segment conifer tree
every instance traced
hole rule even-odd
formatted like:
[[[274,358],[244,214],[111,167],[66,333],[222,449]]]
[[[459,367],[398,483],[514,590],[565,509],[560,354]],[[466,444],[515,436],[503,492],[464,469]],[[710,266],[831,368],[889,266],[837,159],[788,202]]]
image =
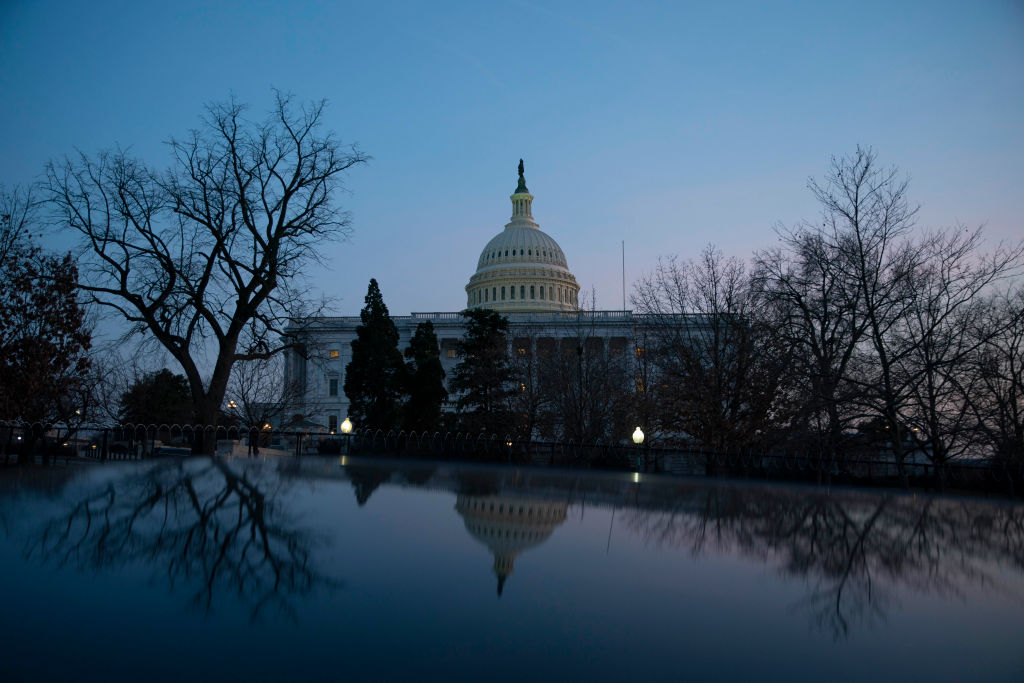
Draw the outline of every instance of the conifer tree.
[[[403,427],[411,431],[437,430],[441,422],[442,405],[448,394],[444,385],[445,373],[441,363],[438,342],[432,323],[427,321],[419,323],[406,351],[405,393],[409,396],[404,407]]]
[[[344,390],[350,402],[349,415],[357,426],[384,429],[393,428],[398,423],[403,367],[402,353],[398,350],[399,333],[390,316],[375,279],[371,279],[360,316],[362,323],[356,330],[357,338],[352,341],[352,359],[346,367]]]
[[[510,408],[514,376],[509,360],[506,336],[509,321],[497,312],[487,309],[468,309],[461,312],[467,323],[466,333],[459,343],[460,362],[455,369],[451,383],[451,390],[459,394],[457,405],[463,427],[471,432],[481,430],[494,434],[504,435],[512,428],[512,416]]]
[[[153,424],[187,424],[193,421],[193,407],[188,381],[186,377],[164,368],[137,378],[122,396],[119,415],[122,421],[127,423],[148,425]]]

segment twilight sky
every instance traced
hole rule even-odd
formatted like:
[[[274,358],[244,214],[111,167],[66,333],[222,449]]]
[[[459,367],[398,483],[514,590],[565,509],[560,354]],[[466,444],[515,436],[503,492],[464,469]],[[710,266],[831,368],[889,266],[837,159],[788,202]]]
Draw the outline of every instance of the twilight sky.
[[[55,2],[0,1],[0,185],[26,184],[39,176],[46,161],[74,151],[127,146],[153,166],[165,166],[163,141],[195,127],[205,103],[237,96],[261,119],[275,86],[302,99],[328,99],[327,125],[345,142],[356,142],[374,160],[350,174],[342,203],[354,213],[352,240],[321,245],[331,268],[308,273],[313,284],[336,300],[337,314],[358,314],[369,277],[377,277],[392,314],[460,309],[481,248],[509,219],[518,159],[524,158],[537,222],[561,245],[584,292],[595,288],[598,308],[622,307],[620,240],[625,240],[627,281],[652,268],[659,255],[695,256],[709,241],[744,258],[775,241],[772,225],[816,217],[806,179],[823,174],[832,155],[847,154],[859,144],[874,146],[883,165],[897,165],[911,177],[911,199],[921,204],[921,227],[986,224],[990,241],[1024,238],[1024,4],[1019,0],[959,2],[542,2],[219,2]]]

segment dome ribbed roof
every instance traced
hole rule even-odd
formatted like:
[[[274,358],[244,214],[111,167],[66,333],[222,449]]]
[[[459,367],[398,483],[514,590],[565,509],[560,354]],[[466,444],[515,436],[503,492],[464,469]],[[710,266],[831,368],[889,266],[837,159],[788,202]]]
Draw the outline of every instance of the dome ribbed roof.
[[[510,224],[507,228],[491,239],[482,252],[478,262],[477,270],[509,264],[532,264],[553,265],[568,269],[564,253],[555,240],[537,227],[518,226]]]

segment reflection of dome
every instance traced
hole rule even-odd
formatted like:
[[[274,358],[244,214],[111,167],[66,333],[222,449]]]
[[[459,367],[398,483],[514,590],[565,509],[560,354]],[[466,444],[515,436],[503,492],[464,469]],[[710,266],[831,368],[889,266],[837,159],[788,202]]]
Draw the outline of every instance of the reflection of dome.
[[[522,163],[520,159],[518,187],[512,196],[513,216],[503,231],[489,241],[481,254],[476,271],[466,288],[468,308],[480,307],[501,311],[549,311],[576,310],[579,286],[569,269],[563,252],[555,240],[541,230],[532,217],[532,196],[526,187]]]
[[[479,496],[459,495],[456,502],[456,510],[463,518],[467,530],[472,536],[490,549],[495,558],[493,568],[498,578],[498,594],[501,594],[505,580],[512,571],[515,556],[544,542],[567,517],[567,503],[544,501],[502,496]]]

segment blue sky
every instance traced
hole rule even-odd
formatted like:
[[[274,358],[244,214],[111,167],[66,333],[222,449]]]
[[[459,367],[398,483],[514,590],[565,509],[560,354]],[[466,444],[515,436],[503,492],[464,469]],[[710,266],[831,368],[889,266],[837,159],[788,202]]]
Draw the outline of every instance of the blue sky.
[[[337,300],[336,313],[357,314],[370,277],[377,277],[392,313],[460,309],[480,251],[508,220],[517,161],[523,156],[537,220],[561,245],[582,288],[595,290],[599,308],[619,308],[621,303],[620,240],[625,240],[627,280],[651,269],[660,255],[695,256],[709,241],[740,257],[774,243],[773,225],[816,216],[806,178],[823,174],[831,156],[849,153],[859,144],[873,146],[882,162],[909,173],[922,227],[985,224],[991,242],[1024,237],[1024,3],[1018,1],[803,3],[763,2],[368,2],[354,3],[22,2],[0,2],[1,184],[25,184],[38,176],[48,158],[127,145],[154,167],[165,164],[164,140],[196,126],[204,104],[234,95],[260,114],[270,106],[272,87],[330,102],[326,124],[345,141],[356,142],[374,161],[350,174],[342,201],[354,214],[352,240],[320,246],[330,267],[309,272],[313,285]]]

